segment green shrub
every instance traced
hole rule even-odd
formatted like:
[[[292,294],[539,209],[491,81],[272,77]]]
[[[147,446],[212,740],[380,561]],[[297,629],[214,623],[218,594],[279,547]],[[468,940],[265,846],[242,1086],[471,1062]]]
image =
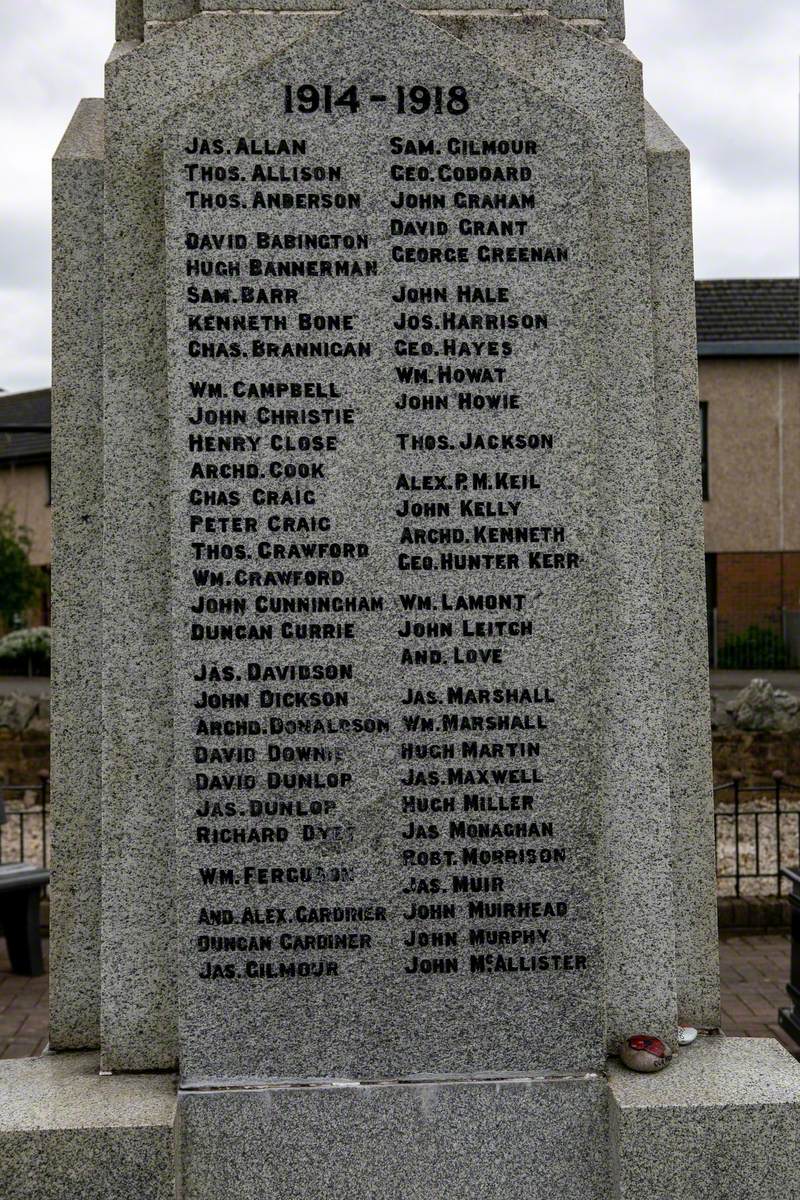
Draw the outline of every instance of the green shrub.
[[[721,668],[746,669],[752,668],[775,669],[788,669],[791,665],[790,652],[782,637],[773,630],[751,626],[742,633],[730,636],[718,652],[717,666]]]
[[[51,629],[45,626],[28,629],[20,629],[0,638],[0,673],[21,674],[45,674],[49,672],[51,648]]]
[[[3,506],[0,510],[0,619],[7,629],[22,622],[24,615],[47,588],[47,580],[43,571],[29,562],[31,540],[29,532],[23,527],[18,527],[14,512],[11,508]]]

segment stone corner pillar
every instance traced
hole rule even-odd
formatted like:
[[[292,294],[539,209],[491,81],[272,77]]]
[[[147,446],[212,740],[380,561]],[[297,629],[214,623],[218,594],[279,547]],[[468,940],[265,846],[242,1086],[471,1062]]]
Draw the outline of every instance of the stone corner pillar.
[[[104,100],[82,99],[53,159],[53,377],[52,410],[53,553],[52,784],[53,853],[51,899],[50,1043],[57,1050],[99,1046],[100,935],[101,703],[102,460],[102,297],[103,281]]]

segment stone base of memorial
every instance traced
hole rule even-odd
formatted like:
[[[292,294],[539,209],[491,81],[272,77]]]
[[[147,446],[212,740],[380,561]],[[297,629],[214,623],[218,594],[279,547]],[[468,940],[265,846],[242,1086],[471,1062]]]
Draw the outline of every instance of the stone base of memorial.
[[[176,1111],[176,1083],[170,1075],[136,1075],[113,1077],[99,1075],[99,1055],[92,1053],[47,1054],[35,1059],[10,1060],[0,1063],[0,1192],[5,1200],[171,1200],[175,1195],[176,1168],[174,1134]]]
[[[680,1052],[669,1069],[654,1076],[638,1076],[611,1062],[607,1074],[557,1077],[279,1085],[221,1091],[176,1089],[174,1078],[162,1075],[99,1076],[96,1054],[66,1054],[0,1063],[0,1171],[4,1200],[172,1200],[330,1200],[494,1200],[502,1195],[551,1200],[785,1200],[797,1169],[800,1121],[800,1073],[793,1058],[775,1041],[711,1036]]]

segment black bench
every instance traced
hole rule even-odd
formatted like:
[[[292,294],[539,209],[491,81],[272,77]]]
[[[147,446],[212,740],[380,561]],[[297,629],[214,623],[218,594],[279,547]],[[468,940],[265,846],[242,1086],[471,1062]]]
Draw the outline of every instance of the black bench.
[[[49,883],[50,871],[23,863],[19,864],[0,865],[0,929],[5,935],[12,971],[18,975],[37,976],[44,974],[40,928],[40,916],[39,911],[42,888]]]
[[[793,1006],[779,1010],[779,1025],[800,1045],[800,872],[784,867],[780,874],[792,883],[792,891],[789,896],[791,920],[791,943],[790,980],[787,985],[787,990]]]

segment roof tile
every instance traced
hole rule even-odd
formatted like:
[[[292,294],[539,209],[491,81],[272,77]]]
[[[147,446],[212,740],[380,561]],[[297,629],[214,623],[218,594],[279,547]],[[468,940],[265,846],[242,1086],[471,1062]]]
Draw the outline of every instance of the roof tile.
[[[772,341],[797,341],[800,336],[800,286],[797,278],[778,279],[738,279],[696,281],[697,329],[699,342]]]
[[[41,389],[33,391],[0,395],[0,426],[7,424],[36,424],[49,425],[51,418],[51,389]],[[50,454],[51,438],[48,432],[12,433],[0,431],[0,464],[23,460],[45,460]]]

